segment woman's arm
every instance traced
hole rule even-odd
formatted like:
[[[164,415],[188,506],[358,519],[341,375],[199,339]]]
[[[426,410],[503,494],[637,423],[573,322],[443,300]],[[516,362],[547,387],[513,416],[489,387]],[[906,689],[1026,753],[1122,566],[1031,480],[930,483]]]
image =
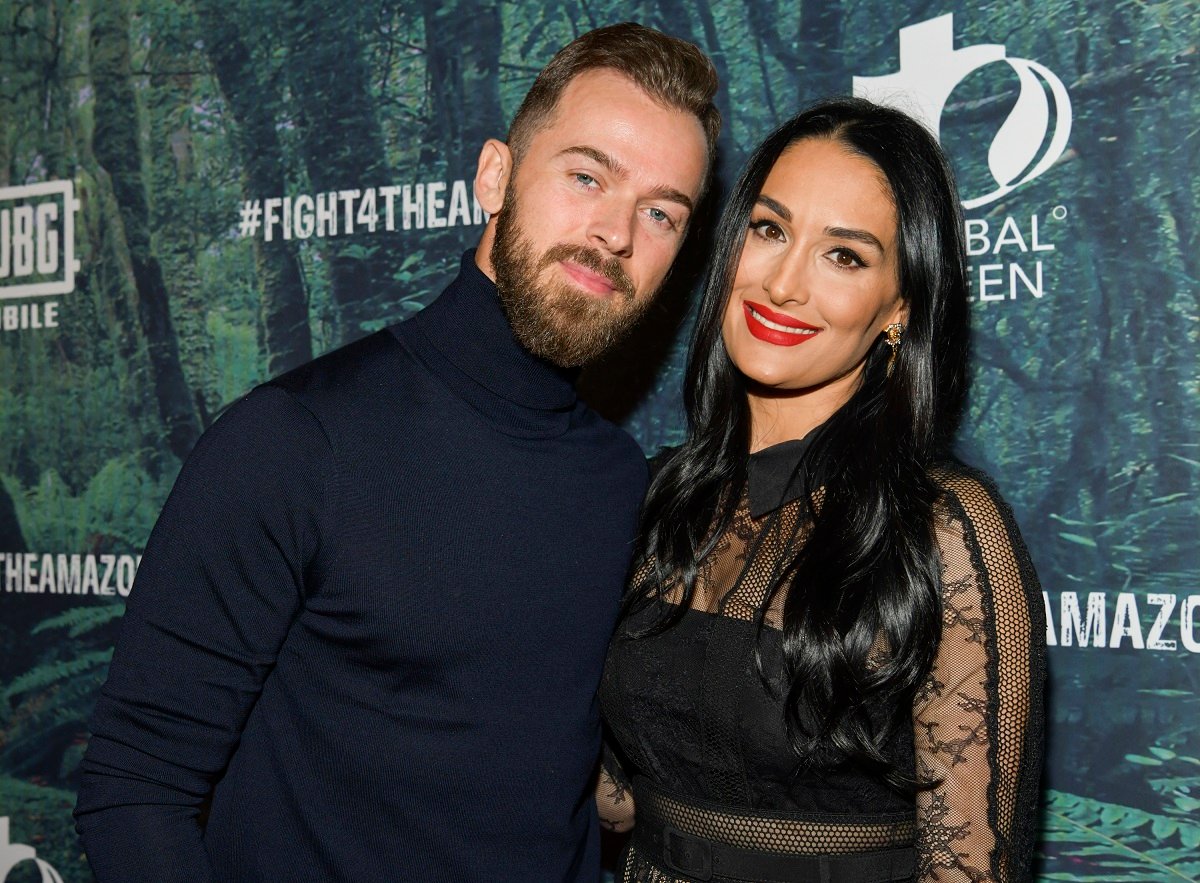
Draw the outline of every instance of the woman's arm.
[[[1029,879],[1036,828],[1043,736],[1044,616],[1037,579],[1010,511],[984,476],[959,470],[935,476],[947,493],[935,511],[935,533],[942,560],[943,629],[935,664],[914,705],[914,733],[918,776],[937,785],[918,795],[918,880],[942,883],[1013,883]]]
[[[620,763],[607,745],[605,745],[596,790],[596,800],[601,825],[604,829],[623,834],[633,828],[635,820],[635,812],[631,784]]]

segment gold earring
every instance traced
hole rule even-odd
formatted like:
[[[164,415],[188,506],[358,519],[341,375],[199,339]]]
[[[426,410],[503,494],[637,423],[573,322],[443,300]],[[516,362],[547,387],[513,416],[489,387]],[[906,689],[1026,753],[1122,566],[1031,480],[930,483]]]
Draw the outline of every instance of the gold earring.
[[[890,377],[896,358],[897,353],[905,327],[902,323],[896,322],[888,325],[884,328],[885,341],[891,350],[887,367],[887,372]]]

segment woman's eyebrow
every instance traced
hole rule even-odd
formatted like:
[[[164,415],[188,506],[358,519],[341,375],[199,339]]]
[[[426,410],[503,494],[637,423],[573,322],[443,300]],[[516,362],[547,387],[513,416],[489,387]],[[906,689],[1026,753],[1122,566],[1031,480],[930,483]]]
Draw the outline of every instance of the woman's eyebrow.
[[[873,234],[867,231],[853,228],[831,226],[824,229],[824,235],[833,238],[842,238],[864,243],[873,247],[882,253],[886,251],[879,239]],[[793,221],[793,215],[787,207],[773,198],[764,194],[760,194],[755,202],[768,208],[787,222]]]
[[[824,231],[825,235],[832,238],[848,239],[864,243],[873,247],[883,254],[886,250],[883,245],[877,237],[868,231],[841,227],[826,227]]]
[[[791,222],[793,217],[789,209],[781,203],[771,197],[761,193],[756,200],[757,203],[765,206],[774,212],[786,221]]]

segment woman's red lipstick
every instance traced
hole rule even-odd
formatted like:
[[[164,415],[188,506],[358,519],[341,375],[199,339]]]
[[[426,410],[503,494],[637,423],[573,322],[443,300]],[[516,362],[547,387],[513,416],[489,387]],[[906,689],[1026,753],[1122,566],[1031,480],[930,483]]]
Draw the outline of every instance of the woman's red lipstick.
[[[781,346],[794,346],[814,338],[821,329],[781,313],[776,312],[756,302],[744,301],[743,308],[748,329],[753,336],[768,343]]]

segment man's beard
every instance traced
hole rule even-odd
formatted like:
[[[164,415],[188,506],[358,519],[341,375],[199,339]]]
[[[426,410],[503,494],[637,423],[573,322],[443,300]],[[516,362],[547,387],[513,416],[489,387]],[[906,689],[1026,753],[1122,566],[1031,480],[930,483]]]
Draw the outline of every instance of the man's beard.
[[[534,247],[523,235],[517,219],[517,204],[510,184],[497,224],[491,258],[501,302],[516,339],[533,354],[561,367],[577,367],[594,360],[635,324],[653,299],[653,291],[637,299],[634,285],[616,258],[604,259],[596,249],[562,243],[551,247],[539,257],[534,254]],[[538,282],[544,270],[562,260],[569,260],[604,276],[615,290],[607,296],[591,296],[561,281]]]

